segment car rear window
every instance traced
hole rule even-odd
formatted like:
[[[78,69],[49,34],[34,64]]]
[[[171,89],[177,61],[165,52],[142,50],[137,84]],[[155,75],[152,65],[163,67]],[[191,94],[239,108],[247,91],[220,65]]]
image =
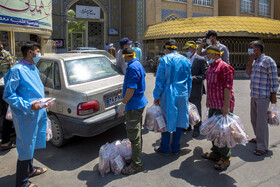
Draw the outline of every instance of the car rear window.
[[[67,74],[68,81],[70,85],[87,82],[100,79],[109,77],[114,76],[119,74],[115,65],[112,64],[109,60],[104,57],[96,57],[94,58],[86,58],[67,61],[65,61],[65,65]]]

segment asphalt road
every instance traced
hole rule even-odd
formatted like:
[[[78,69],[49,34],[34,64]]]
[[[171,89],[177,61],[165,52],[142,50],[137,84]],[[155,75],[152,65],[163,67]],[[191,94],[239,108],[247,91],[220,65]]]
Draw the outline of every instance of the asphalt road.
[[[34,165],[38,166],[47,167],[48,171],[43,175],[32,178],[31,181],[36,184],[43,187],[74,187],[91,186],[95,187],[104,186],[114,187],[119,186],[133,186],[137,187],[150,186],[163,187],[176,186],[180,187],[185,186],[256,186],[280,186],[280,162],[279,158],[280,154],[280,127],[270,127],[270,150],[268,154],[260,157],[252,154],[256,146],[250,143],[245,146],[239,145],[232,149],[232,161],[230,166],[226,171],[222,172],[216,171],[213,167],[214,162],[202,159],[200,155],[205,151],[209,151],[211,147],[211,142],[205,140],[202,136],[198,139],[193,139],[190,132],[181,136],[181,154],[177,156],[164,157],[155,153],[153,149],[154,145],[159,145],[161,135],[143,130],[143,164],[148,173],[140,173],[130,176],[108,174],[103,178],[98,174],[99,149],[104,143],[126,138],[126,132],[123,124],[94,137],[88,138],[75,137],[71,139],[67,145],[61,148],[57,148],[48,143],[46,149],[35,151],[34,161]],[[249,80],[234,80],[234,88],[236,101],[236,105],[234,113],[240,117],[246,128],[249,137],[253,137],[253,131],[250,123],[249,112],[250,108],[249,85]],[[17,151],[15,149],[8,151],[0,152],[0,187],[6,187],[15,186],[15,176],[17,156]],[[153,73],[147,73],[146,81],[147,87],[146,95],[149,102],[148,107],[153,103],[152,93],[154,86],[155,78]],[[205,98],[203,98],[203,112],[205,109]]]

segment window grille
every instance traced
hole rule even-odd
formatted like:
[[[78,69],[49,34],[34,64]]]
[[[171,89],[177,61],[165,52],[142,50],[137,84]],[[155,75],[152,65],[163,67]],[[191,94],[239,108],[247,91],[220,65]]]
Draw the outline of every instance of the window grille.
[[[166,21],[171,21],[175,20],[180,19],[178,16],[174,15],[171,15],[167,17],[163,20]]]
[[[259,7],[258,11],[259,15],[269,16],[270,14],[269,8],[269,4],[268,0],[259,0]]]
[[[251,13],[255,12],[252,10],[254,9],[253,6],[253,0],[241,0],[241,5],[240,9],[241,7],[241,12]]]
[[[212,6],[213,5],[212,0],[193,0],[193,4],[205,6]]]

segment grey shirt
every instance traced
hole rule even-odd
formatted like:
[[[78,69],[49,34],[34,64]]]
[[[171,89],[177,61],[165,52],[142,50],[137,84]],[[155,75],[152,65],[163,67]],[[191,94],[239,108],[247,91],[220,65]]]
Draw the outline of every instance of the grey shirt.
[[[221,59],[228,64],[230,64],[229,57],[229,51],[227,47],[219,42],[217,42],[216,46],[220,49],[221,53],[223,50],[224,52],[221,58]],[[201,56],[206,56],[207,52],[206,54],[206,49],[203,49],[201,53]]]
[[[122,71],[124,75],[126,72],[127,64],[125,62],[123,57],[122,56],[122,51],[124,50],[120,49],[117,54],[116,62],[116,66],[119,67]]]

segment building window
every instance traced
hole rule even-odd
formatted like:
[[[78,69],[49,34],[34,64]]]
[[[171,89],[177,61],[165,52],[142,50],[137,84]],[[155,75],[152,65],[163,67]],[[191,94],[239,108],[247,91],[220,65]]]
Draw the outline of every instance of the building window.
[[[212,6],[213,5],[212,0],[193,0],[193,4],[205,6]]]
[[[259,0],[259,7],[258,11],[259,15],[269,16],[270,15],[269,2],[268,0]]]
[[[186,4],[187,0],[169,0],[167,1],[180,2],[185,2]]]
[[[253,0],[241,0],[241,12],[251,13],[255,12],[253,10]]]
[[[181,18],[175,15],[171,15],[167,17],[163,20],[166,21],[171,21],[176,20]]]

